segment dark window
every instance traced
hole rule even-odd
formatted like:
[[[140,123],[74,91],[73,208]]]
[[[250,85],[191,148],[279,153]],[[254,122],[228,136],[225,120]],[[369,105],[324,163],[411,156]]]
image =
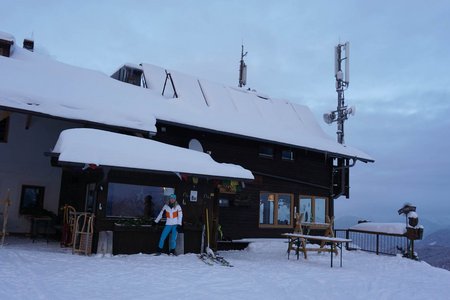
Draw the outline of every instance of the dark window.
[[[8,135],[9,123],[10,117],[5,117],[7,118],[3,118],[0,122],[0,143],[6,143],[8,139]],[[1,117],[1,112],[0,114],[0,119]]]
[[[282,156],[281,154],[282,160],[284,160],[293,161],[294,159],[294,153],[293,151],[289,149],[284,149],[286,150],[282,150]]]
[[[22,188],[20,206],[20,214],[39,214],[43,209],[44,195],[45,191],[45,187],[39,186],[35,186],[23,185]]]
[[[269,158],[273,158],[274,156],[274,151],[273,147],[265,145],[261,145],[259,149],[259,155],[260,157]]]
[[[230,200],[225,198],[219,198],[219,206],[222,207],[230,207]]]
[[[138,217],[155,218],[159,213],[170,195],[174,193],[174,189],[165,187],[148,186],[116,183],[109,183],[108,187],[107,204],[106,215],[110,217],[114,216],[117,217]]]

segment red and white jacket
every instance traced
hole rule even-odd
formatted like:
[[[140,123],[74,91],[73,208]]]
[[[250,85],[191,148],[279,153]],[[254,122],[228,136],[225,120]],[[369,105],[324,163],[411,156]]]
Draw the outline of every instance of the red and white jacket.
[[[164,205],[164,206],[155,221],[157,223],[160,221],[163,216],[164,211],[165,213],[166,221],[166,225],[182,225],[182,218],[183,216],[181,207],[177,204],[172,208],[171,209],[169,205]]]

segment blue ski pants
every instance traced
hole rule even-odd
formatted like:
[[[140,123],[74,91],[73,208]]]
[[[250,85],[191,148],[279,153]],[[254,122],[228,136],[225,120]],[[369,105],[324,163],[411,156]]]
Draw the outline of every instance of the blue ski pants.
[[[162,249],[164,245],[164,243],[170,232],[171,234],[171,235],[169,243],[169,250],[172,250],[176,248],[177,232],[177,225],[165,225],[165,226],[161,235],[159,243],[159,248]]]

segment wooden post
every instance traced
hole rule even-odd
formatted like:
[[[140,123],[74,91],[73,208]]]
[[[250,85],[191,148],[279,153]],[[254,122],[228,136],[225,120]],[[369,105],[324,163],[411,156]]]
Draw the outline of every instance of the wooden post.
[[[349,239],[349,231],[347,228],[346,233],[346,237],[344,238]],[[349,244],[350,243],[346,242],[346,249],[348,252],[349,248]]]
[[[2,234],[1,245],[3,247],[6,234],[6,230],[8,219],[8,207],[9,207],[11,203],[10,198],[10,189],[8,189],[6,198],[4,202],[3,219]]]

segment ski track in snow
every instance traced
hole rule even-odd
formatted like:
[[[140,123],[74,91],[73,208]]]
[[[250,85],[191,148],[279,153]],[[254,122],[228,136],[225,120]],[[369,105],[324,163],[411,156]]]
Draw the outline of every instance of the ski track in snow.
[[[230,251],[220,253],[235,266],[231,268],[218,265],[211,266],[204,264],[194,253],[176,257],[164,255],[156,256],[142,254],[130,255],[119,255],[111,257],[72,255],[70,249],[61,249],[57,243],[48,244],[41,242],[33,244],[25,239],[11,239],[11,243],[0,249],[0,299],[143,299],[325,299],[449,299],[450,289],[450,272],[432,267],[425,263],[413,261],[399,257],[378,256],[362,252],[343,252],[343,268],[339,268],[339,257],[336,257],[334,269],[329,268],[330,258],[328,253],[308,253],[308,261],[301,258],[297,261],[294,254],[287,260],[285,240],[258,240],[250,244],[248,249],[241,251]]]

